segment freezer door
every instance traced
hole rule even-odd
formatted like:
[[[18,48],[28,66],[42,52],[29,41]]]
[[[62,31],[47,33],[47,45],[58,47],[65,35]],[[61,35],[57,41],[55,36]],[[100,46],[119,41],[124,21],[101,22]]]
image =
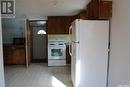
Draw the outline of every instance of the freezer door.
[[[80,30],[80,20],[75,20],[72,24],[72,39],[71,37],[72,41],[73,42],[79,42]]]

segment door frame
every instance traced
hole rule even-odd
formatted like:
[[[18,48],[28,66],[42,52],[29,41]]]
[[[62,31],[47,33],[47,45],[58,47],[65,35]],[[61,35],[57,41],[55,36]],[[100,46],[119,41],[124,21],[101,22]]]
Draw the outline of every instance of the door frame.
[[[29,20],[27,19],[25,19],[25,42],[26,56],[26,67],[28,68],[31,62],[30,60],[31,56],[31,55],[30,52],[31,54],[30,50],[31,52],[30,45],[30,31]]]
[[[25,22],[25,40],[26,54],[26,67],[28,68],[32,61],[31,58],[32,60],[31,56],[32,58],[32,43],[31,45],[32,40],[31,36],[32,30],[31,31],[32,27],[30,26],[30,22],[42,21],[46,21],[47,24],[46,29],[47,36],[46,41],[47,47],[46,48],[47,52],[46,53],[48,54],[48,30],[47,25],[48,27],[48,21],[46,20],[30,20],[26,19]],[[48,63],[48,59],[46,60]],[[48,55],[46,56],[48,57]]]

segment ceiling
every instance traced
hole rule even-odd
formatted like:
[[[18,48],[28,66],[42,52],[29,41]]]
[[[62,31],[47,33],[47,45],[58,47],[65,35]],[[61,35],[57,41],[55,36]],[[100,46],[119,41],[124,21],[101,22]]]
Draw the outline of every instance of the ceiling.
[[[16,4],[16,16],[25,17],[36,17],[51,16],[68,16],[77,14],[80,10],[86,8],[86,6],[90,0],[15,0]]]

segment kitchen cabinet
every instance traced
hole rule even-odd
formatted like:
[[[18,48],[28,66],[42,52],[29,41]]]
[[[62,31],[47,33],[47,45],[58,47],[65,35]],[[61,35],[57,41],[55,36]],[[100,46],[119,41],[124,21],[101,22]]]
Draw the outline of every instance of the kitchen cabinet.
[[[22,47],[14,47],[13,52],[13,56],[14,60],[13,61],[14,64],[25,64],[25,48],[21,46]]]
[[[69,46],[67,44],[66,49],[66,64],[71,64],[71,57],[69,53]]]
[[[13,51],[13,49],[11,45],[4,45],[3,47],[3,51],[4,63],[7,64],[12,64],[13,56],[12,57]]]
[[[14,64],[19,65],[24,65],[25,63],[25,46],[21,45],[13,46],[15,45],[7,45],[5,46],[4,44],[3,54],[4,52],[4,63],[8,65],[16,65]]]
[[[71,24],[75,19],[75,17],[71,16],[49,16],[48,19],[48,34],[68,34],[69,32],[69,28]]]
[[[87,17],[87,12],[88,11],[84,10],[82,11],[77,15],[77,19],[81,19],[85,20],[89,19]]]
[[[108,1],[96,0],[92,0],[87,6],[87,15],[88,19],[110,19],[112,16],[112,1]]]

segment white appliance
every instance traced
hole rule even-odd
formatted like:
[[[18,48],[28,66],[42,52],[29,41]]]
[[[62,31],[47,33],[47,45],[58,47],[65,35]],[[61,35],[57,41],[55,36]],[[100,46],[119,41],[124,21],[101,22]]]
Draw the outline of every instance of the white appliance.
[[[72,31],[71,40],[72,40],[71,43],[72,48],[70,48],[70,55],[72,56],[71,71],[71,76],[74,87],[106,87],[107,81],[107,74],[108,56],[108,52],[109,34],[109,21],[99,20],[101,21],[95,20],[79,20],[79,19],[73,22],[71,27],[70,28],[70,35]]]
[[[48,66],[62,66],[66,65],[66,48],[65,41],[60,41],[62,40],[58,41],[60,40],[51,40],[49,41],[48,42]]]

